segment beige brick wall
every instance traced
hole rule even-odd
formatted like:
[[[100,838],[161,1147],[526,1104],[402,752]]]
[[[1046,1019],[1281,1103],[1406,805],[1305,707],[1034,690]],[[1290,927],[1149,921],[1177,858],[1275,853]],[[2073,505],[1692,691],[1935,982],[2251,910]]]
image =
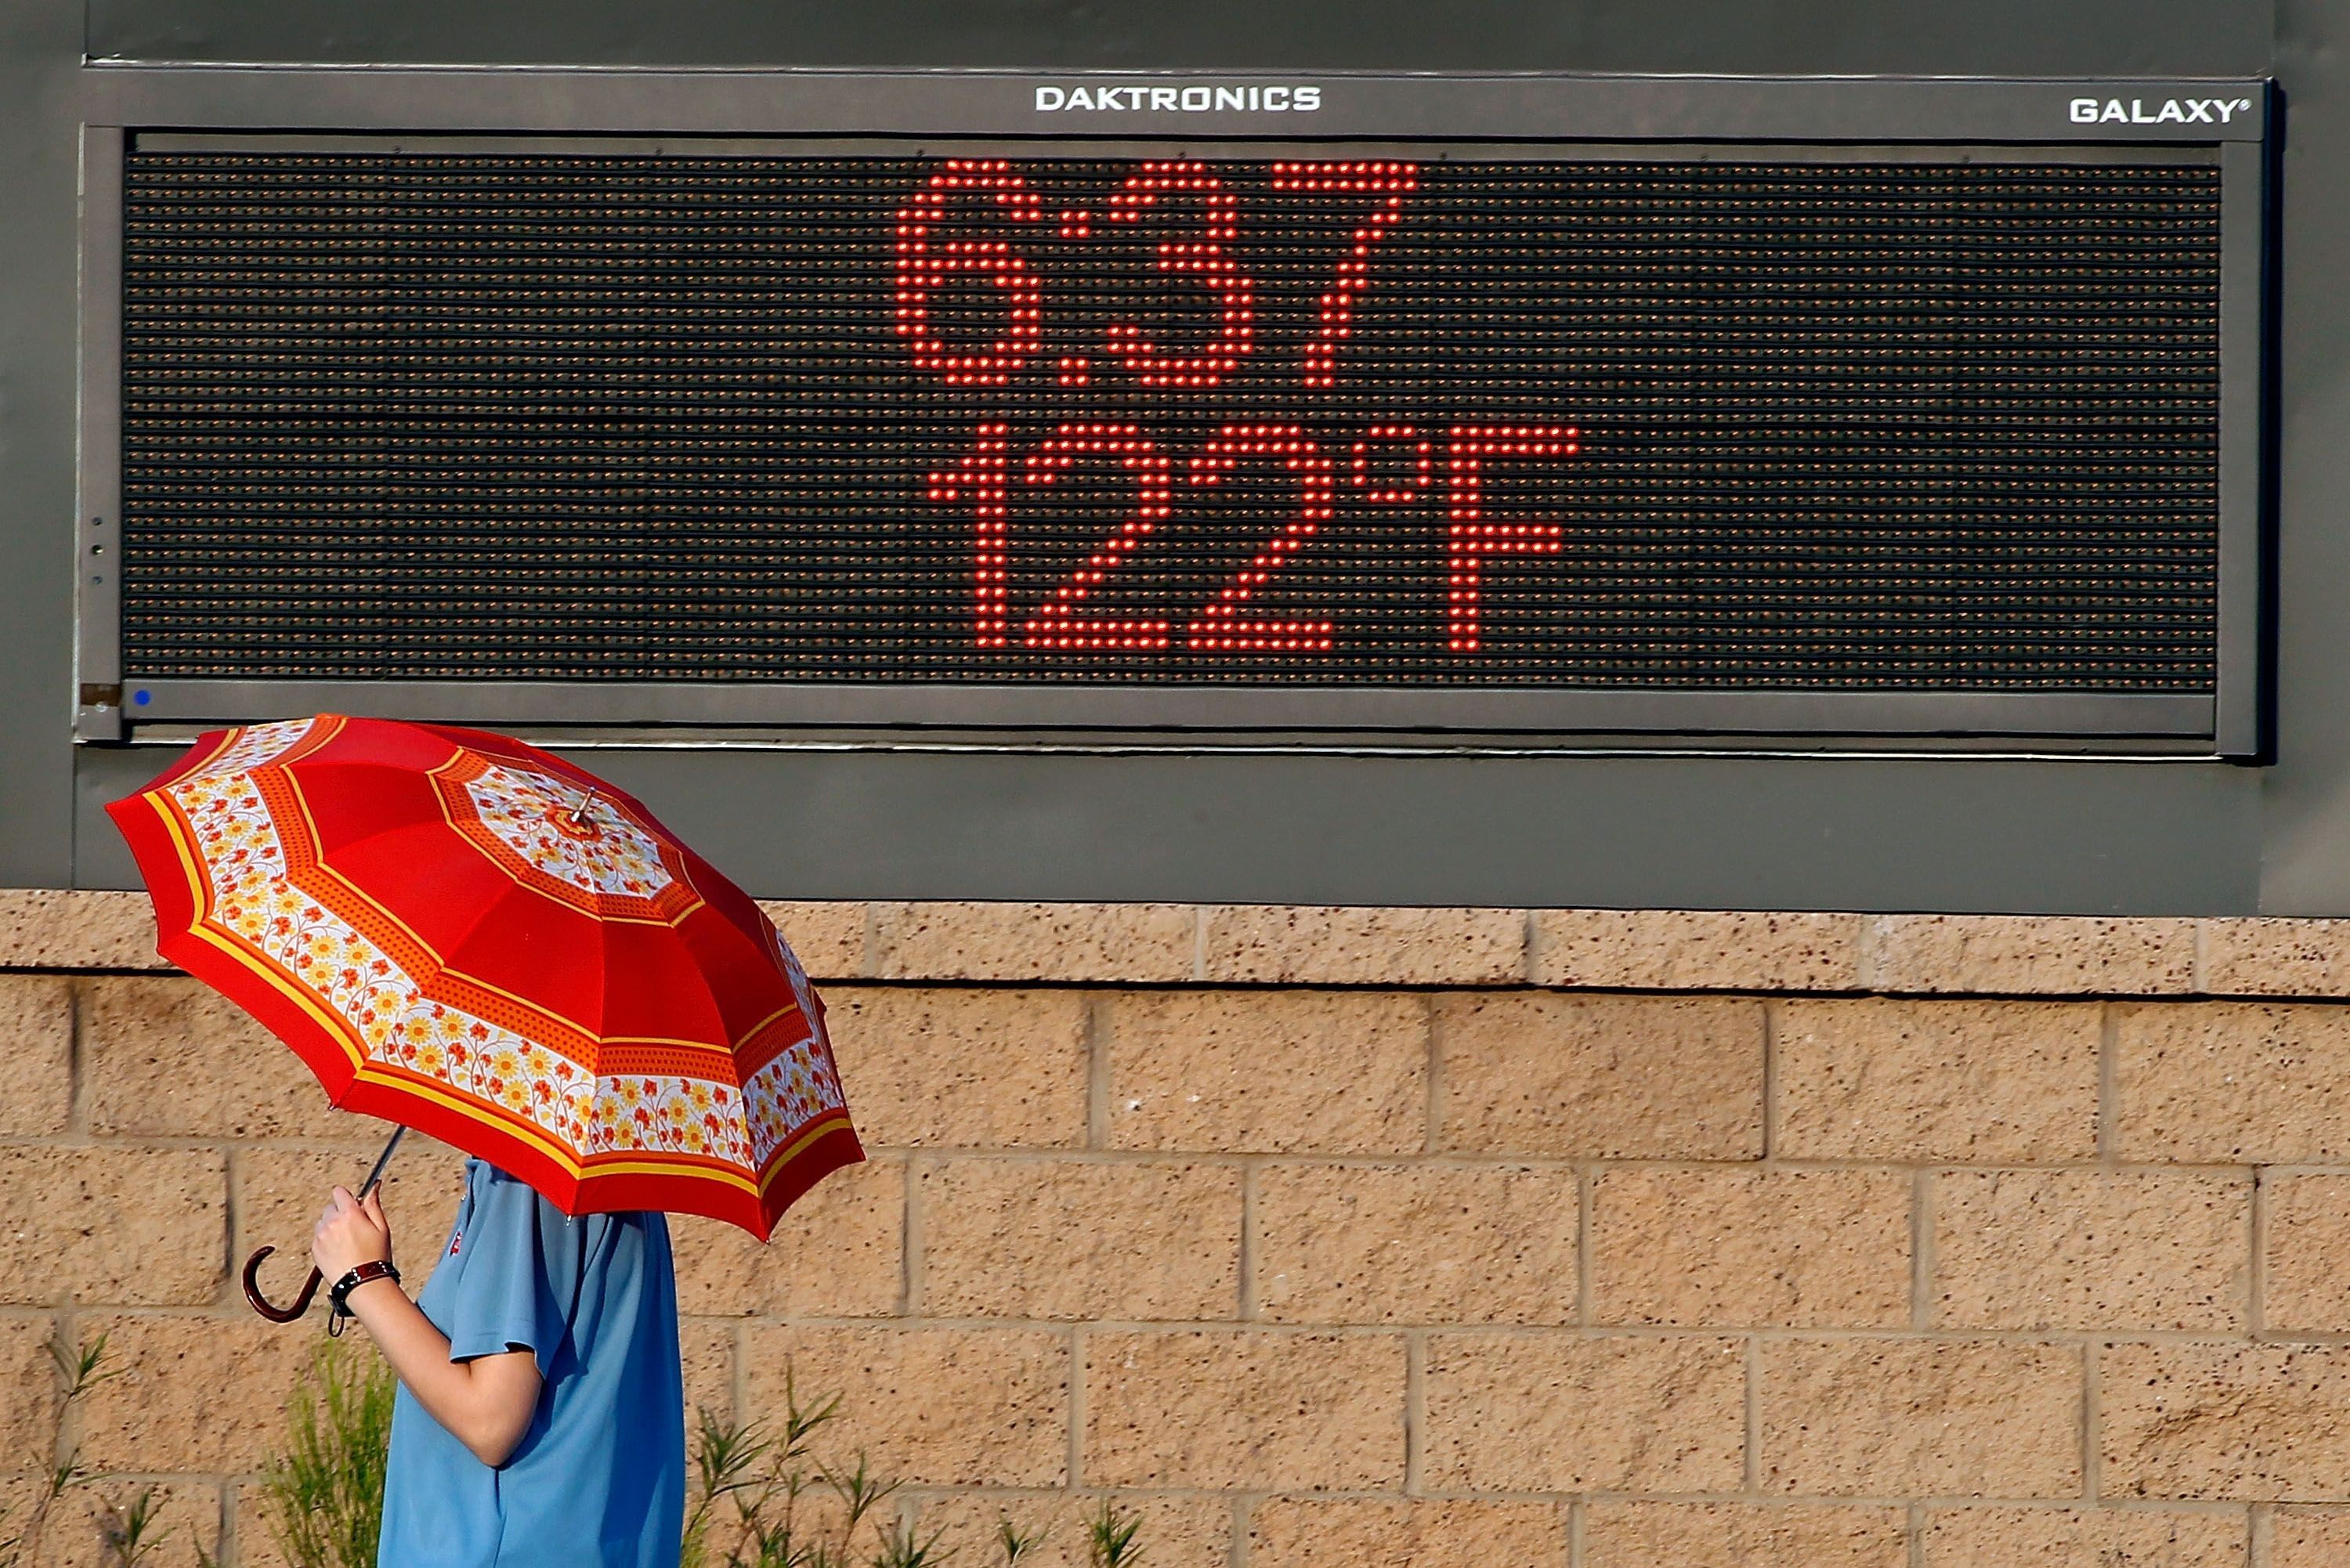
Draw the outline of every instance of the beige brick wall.
[[[1056,1527],[1045,1566],[1078,1563],[1077,1521],[1105,1495],[1139,1508],[1159,1568],[2335,1568],[2350,1547],[2350,924],[2282,920],[2109,920],[1639,912],[894,904],[773,906],[826,989],[870,1163],[827,1180],[763,1248],[721,1226],[676,1224],[690,1398],[743,1417],[775,1410],[785,1374],[848,1395],[839,1438],[906,1482],[905,1512],[980,1544],[999,1517]],[[288,1052],[151,957],[141,902],[127,896],[0,893],[0,1505],[70,1443],[106,1477],[60,1518],[58,1562],[93,1561],[88,1512],[104,1495],[157,1482],[176,1563],[197,1543],[270,1564],[255,1483],[317,1327],[272,1328],[242,1307],[230,1271],[255,1244],[297,1251],[325,1185],[363,1169],[379,1128],[325,1110]],[[432,1147],[404,1154],[388,1198],[407,1258],[427,1258],[448,1221],[455,1158]],[[46,1346],[105,1332],[125,1372],[60,1419]]]

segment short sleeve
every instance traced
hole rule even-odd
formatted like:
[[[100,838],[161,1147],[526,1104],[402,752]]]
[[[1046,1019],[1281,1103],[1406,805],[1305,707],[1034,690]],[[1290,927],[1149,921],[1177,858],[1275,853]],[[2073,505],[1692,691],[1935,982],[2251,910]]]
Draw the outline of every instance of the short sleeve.
[[[582,1267],[580,1228],[567,1223],[525,1182],[493,1169],[478,1189],[465,1228],[466,1262],[447,1311],[451,1361],[462,1361],[522,1347],[531,1350],[544,1378],[567,1334]]]

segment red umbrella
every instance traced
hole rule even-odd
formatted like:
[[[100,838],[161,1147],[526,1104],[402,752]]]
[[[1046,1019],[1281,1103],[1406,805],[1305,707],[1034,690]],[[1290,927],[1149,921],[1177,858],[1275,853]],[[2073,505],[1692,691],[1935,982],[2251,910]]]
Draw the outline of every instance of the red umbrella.
[[[151,786],[108,807],[136,855],[157,909],[160,953],[248,1009],[309,1064],[335,1105],[412,1126],[519,1175],[568,1213],[655,1208],[714,1216],[766,1237],[783,1209],[829,1170],[860,1159],[816,994],[792,951],[754,901],[666,831],[640,803],[565,760],[510,738],[462,728],[326,715],[209,733]]]

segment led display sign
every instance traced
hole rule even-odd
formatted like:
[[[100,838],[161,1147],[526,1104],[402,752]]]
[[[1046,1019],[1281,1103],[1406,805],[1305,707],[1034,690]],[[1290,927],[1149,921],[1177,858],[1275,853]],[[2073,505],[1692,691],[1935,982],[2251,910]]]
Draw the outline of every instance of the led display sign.
[[[2221,158],[2202,145],[1573,146],[1427,140],[700,144],[289,144],[130,134],[120,149],[120,656],[124,687],[172,712],[378,687],[468,719],[554,691],[576,718],[720,722],[1224,728],[2133,735],[2210,742],[2228,659],[2222,584],[2242,481],[2226,459],[2231,215]],[[1106,113],[1098,91],[1060,81],[1026,86],[1037,116]]]

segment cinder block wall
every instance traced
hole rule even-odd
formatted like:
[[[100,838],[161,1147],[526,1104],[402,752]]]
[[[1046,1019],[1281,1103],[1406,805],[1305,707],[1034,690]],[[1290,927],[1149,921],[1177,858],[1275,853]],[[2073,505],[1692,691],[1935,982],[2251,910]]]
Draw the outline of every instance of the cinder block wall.
[[[834,1451],[864,1446],[921,1521],[957,1527],[972,1562],[996,1517],[1055,1521],[1050,1564],[1082,1562],[1076,1521],[1107,1493],[1143,1511],[1152,1568],[2335,1568],[2350,1558],[2350,922],[2123,920],[1537,911],[950,905],[773,906],[825,989],[869,1164],[828,1179],[765,1248],[698,1220],[677,1223],[690,1398],[746,1417],[775,1410],[785,1371],[847,1395]],[[274,1563],[254,1481],[319,1325],[269,1327],[238,1302],[231,1265],[265,1241],[298,1254],[326,1185],[363,1169],[380,1128],[328,1111],[290,1055],[190,981],[156,970],[143,900],[116,894],[0,893],[0,1473],[4,1499],[69,1445],[111,1479],[79,1493],[53,1535],[60,1562],[93,1560],[95,1499],[161,1482],[169,1563],[218,1545],[244,1565]],[[432,1147],[404,1155],[390,1198],[403,1260],[420,1272],[446,1232],[456,1158]],[[47,1346],[103,1333],[123,1373],[59,1421]]]

